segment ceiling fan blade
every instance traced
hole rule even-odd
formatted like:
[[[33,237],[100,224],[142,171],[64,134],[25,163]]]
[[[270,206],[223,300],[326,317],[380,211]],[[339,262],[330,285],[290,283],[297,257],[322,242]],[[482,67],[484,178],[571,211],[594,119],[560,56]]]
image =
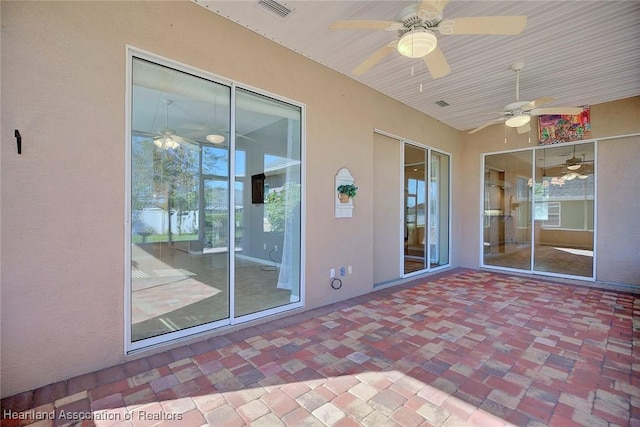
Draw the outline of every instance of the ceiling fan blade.
[[[450,0],[423,0],[420,5],[419,10],[424,10],[428,12],[432,12],[441,13],[446,6]]]
[[[453,34],[457,35],[464,34],[479,34],[516,35],[521,33],[526,26],[527,20],[527,16],[486,16],[482,17],[469,17],[443,21],[437,28],[444,34]]]
[[[498,123],[504,122],[505,119],[503,118],[498,118],[500,119],[495,119],[484,124],[470,131],[469,134],[472,134],[477,132],[485,128]]]
[[[370,69],[385,57],[392,53],[395,49],[393,43],[389,43],[384,46],[374,53],[359,65],[351,73],[355,75],[360,75],[364,73]]]
[[[132,136],[142,137],[146,137],[147,139],[151,139],[156,136],[157,136],[157,133],[153,132],[136,130],[132,130]]]
[[[528,112],[533,116],[548,115],[579,115],[583,112],[583,108],[565,107],[550,107],[546,108],[540,108],[534,109]]]
[[[423,62],[424,62],[433,78],[436,79],[444,76],[450,73],[451,69],[441,49],[437,45],[436,48],[430,53],[423,57]]]
[[[529,102],[520,108],[524,111],[529,111],[535,109],[537,109],[543,105],[553,102],[555,98],[548,96],[543,96],[545,97],[541,97]]]
[[[402,23],[391,21],[362,20],[353,20],[351,21],[337,21],[331,24],[329,28],[333,30],[346,29],[355,29],[378,30],[386,30],[390,31],[402,29]]]
[[[528,123],[526,124],[516,128],[518,134],[523,134],[528,132],[531,130],[530,123]]]
[[[236,137],[239,138],[245,139],[252,142],[257,142],[257,140],[253,138],[247,136],[239,133],[236,133]]]
[[[174,141],[181,145],[182,145],[191,150],[196,151],[200,151],[200,147],[198,143],[196,141],[192,140],[176,135],[172,135],[170,138]]]

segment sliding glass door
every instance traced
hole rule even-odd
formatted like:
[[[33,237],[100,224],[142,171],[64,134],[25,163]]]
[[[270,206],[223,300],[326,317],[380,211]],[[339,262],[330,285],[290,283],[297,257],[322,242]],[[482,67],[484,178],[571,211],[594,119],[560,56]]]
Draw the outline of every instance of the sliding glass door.
[[[128,233],[130,268],[127,290],[127,342],[130,350],[262,316],[302,305],[301,293],[302,107],[275,98],[238,88],[177,64],[162,64],[144,54],[131,54],[130,159],[130,228]]]
[[[594,278],[595,143],[551,146],[529,150],[486,155],[484,159],[482,265],[562,276],[588,278]]]
[[[403,270],[404,275],[425,271],[437,267],[447,265],[449,261],[449,159],[448,155],[407,143],[404,143],[404,247]]]

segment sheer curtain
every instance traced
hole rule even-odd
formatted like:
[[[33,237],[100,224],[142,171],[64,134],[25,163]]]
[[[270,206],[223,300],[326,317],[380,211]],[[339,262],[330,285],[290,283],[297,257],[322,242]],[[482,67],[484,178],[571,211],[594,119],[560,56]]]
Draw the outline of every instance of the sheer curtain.
[[[286,289],[291,291],[290,302],[299,301],[300,277],[300,249],[301,245],[300,238],[301,227],[300,190],[300,136],[299,121],[289,119],[287,133],[287,163],[285,175],[285,213],[282,258],[277,285],[278,289]]]

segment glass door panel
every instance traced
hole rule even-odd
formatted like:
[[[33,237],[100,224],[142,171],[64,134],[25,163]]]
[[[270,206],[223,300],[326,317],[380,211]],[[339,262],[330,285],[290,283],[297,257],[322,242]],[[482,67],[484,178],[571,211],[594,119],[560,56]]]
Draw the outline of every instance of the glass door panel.
[[[427,208],[427,150],[405,143],[404,154],[404,183],[405,189],[404,224],[405,228],[404,245],[404,274],[412,273],[424,270],[428,268],[427,260],[428,242],[426,206]]]
[[[536,176],[534,188],[534,228],[535,232],[534,265],[535,271],[575,276],[593,277],[595,168],[594,143],[569,146],[557,146],[536,150]]]
[[[214,161],[207,145],[210,136],[222,137],[229,125],[230,88],[199,77],[134,57],[132,61],[131,120],[131,205],[130,256],[131,260],[130,293],[130,337],[131,343],[196,327],[229,317],[229,298],[226,254],[215,251],[224,249],[227,234],[224,224],[228,215],[223,209],[227,199],[228,175],[225,162]],[[166,84],[167,75],[180,82],[173,87]],[[205,169],[215,163],[217,172]]]
[[[483,201],[483,264],[508,268],[531,270],[531,198],[532,150],[508,153],[486,155],[484,160]]]
[[[431,160],[429,190],[429,232],[428,241],[430,245],[429,251],[430,267],[432,268],[449,264],[449,156],[432,150],[431,153]]]
[[[300,301],[301,227],[301,108],[247,91],[238,89],[236,97],[235,192],[235,231],[234,274],[235,316],[243,316]]]

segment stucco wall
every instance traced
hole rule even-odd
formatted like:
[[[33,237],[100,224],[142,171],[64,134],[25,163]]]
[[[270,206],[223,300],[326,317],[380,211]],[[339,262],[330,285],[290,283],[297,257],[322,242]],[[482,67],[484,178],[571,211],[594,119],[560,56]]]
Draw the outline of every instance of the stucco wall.
[[[125,46],[129,45],[306,104],[306,176],[307,180],[306,229],[306,308],[312,308],[371,291],[373,283],[374,127],[452,153],[454,176],[459,159],[460,133],[348,78],[277,45],[190,2],[44,2],[1,1],[2,36],[2,120],[1,175],[2,397],[124,361],[124,319],[125,85]],[[359,188],[353,219],[334,219],[333,181],[339,168],[348,166]],[[347,277],[340,292],[330,288],[328,269],[342,265],[353,265],[353,275]],[[19,129],[23,137],[23,155],[16,155],[13,129]],[[454,229],[459,220],[454,213]],[[454,201],[453,212],[460,212]]]

